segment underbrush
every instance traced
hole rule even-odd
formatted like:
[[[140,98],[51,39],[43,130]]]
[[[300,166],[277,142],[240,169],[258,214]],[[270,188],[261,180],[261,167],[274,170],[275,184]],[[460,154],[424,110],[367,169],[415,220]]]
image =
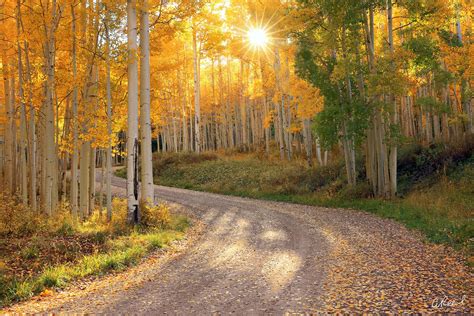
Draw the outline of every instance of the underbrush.
[[[470,138],[461,143],[448,145],[437,144],[426,147],[414,144],[401,147],[398,164],[400,196],[392,201],[382,200],[373,198],[370,185],[364,180],[364,160],[362,156],[357,158],[358,184],[353,187],[346,186],[346,175],[343,161],[337,159],[327,166],[311,168],[304,167],[304,161],[281,162],[272,158],[268,160],[260,158],[256,153],[227,153],[217,156],[211,154],[212,159],[205,157],[201,160],[195,158],[190,162],[175,154],[157,155],[155,181],[159,184],[197,190],[226,194],[314,205],[360,209],[402,222],[408,227],[419,230],[432,242],[447,244],[462,251],[472,264],[473,258],[472,239],[474,235],[472,220],[474,209],[474,138]]]
[[[0,211],[0,306],[9,304],[55,288],[61,288],[71,281],[87,276],[104,274],[112,270],[120,270],[135,264],[148,253],[155,249],[165,247],[173,241],[181,238],[190,223],[186,217],[172,214],[168,206],[164,204],[149,208],[142,208],[142,225],[132,227],[126,224],[127,209],[126,201],[117,199],[113,200],[113,214],[111,222],[107,222],[105,217],[96,212],[83,223],[75,222],[66,205],[61,206],[53,216],[49,217],[31,212],[12,197],[5,194],[0,194],[0,203],[8,206]]]

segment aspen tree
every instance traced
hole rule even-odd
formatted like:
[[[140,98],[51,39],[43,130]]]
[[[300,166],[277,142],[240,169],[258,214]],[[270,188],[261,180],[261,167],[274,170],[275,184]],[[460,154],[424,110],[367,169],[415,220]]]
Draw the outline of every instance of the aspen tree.
[[[145,203],[154,203],[154,191],[152,165],[151,128],[150,109],[150,59],[149,36],[149,25],[148,0],[141,0],[140,13],[141,13],[140,30],[140,122],[141,150],[141,200]],[[175,148],[177,152],[177,141],[175,138]],[[175,124],[174,118],[172,123]]]
[[[71,172],[70,197],[73,217],[77,219],[78,211],[78,163],[79,157],[78,124],[77,118],[78,114],[78,98],[77,75],[77,47],[76,40],[77,42],[76,28],[75,1],[71,4],[70,8],[72,20],[71,24],[72,30],[72,63],[73,81],[72,104],[72,136],[73,140],[72,147]]]
[[[201,133],[200,100],[200,66],[200,52],[198,52],[197,41],[197,32],[196,27],[195,23],[192,27],[193,54],[194,76],[194,102],[195,106],[194,121],[194,149],[198,154],[201,150]]]
[[[33,104],[33,85],[31,75],[31,68],[29,56],[29,46],[27,41],[25,41],[25,51],[26,73],[26,77],[28,84],[28,92],[29,114],[29,124],[28,128],[29,145],[28,151],[29,161],[29,173],[30,177],[29,190],[29,198],[32,212],[37,212],[37,177],[36,154],[37,143],[36,132],[36,124],[35,119],[36,113],[35,108]]]
[[[106,180],[106,198],[107,220],[111,222],[112,216],[112,198],[111,189],[112,167],[112,98],[111,77],[110,54],[111,54],[110,47],[110,34],[109,27],[110,15],[106,6],[105,9],[105,18],[104,22],[106,41],[105,53],[106,57],[106,84],[107,122],[107,126],[108,140],[105,158],[106,162],[106,168],[105,172]]]
[[[138,173],[138,88],[138,62],[137,39],[137,27],[136,4],[136,0],[127,0],[127,29],[128,51],[128,111],[127,150],[127,193],[128,215],[128,222],[131,224],[137,224],[140,218],[138,196],[139,192]]]
[[[54,96],[55,66],[56,35],[55,37],[58,16],[56,0],[52,0],[51,9],[51,25],[47,25],[45,20],[44,31],[46,48],[44,57],[45,61],[46,83],[46,92],[44,108],[45,121],[45,125],[43,141],[43,151],[45,182],[43,202],[43,206],[47,214],[51,215],[57,203],[55,199],[58,195],[54,193],[57,181],[57,156],[55,140],[55,116],[53,104]]]
[[[6,49],[4,49],[2,59],[3,74],[4,88],[5,112],[6,122],[5,129],[4,152],[4,176],[5,186],[10,192],[14,192],[13,181],[13,175],[14,171],[13,156],[14,155],[13,148],[13,143],[12,141],[13,137],[14,125],[13,112],[14,114],[13,106],[11,103],[11,99],[10,95],[11,91],[10,87],[9,68],[6,55]]]
[[[279,53],[278,48],[275,47],[274,52],[275,59],[274,64],[275,79],[276,89],[276,98],[275,102],[277,109],[277,114],[278,132],[277,130],[280,155],[280,159],[284,161],[285,153],[284,132],[283,117],[282,108],[283,110],[284,103],[283,98],[284,100],[283,93],[281,87],[281,77],[280,73],[281,67],[280,57]]]
[[[17,0],[17,14],[16,18],[17,28],[17,44],[18,64],[19,92],[20,114],[20,147],[19,145],[20,153],[20,190],[23,204],[26,205],[28,204],[28,191],[27,168],[27,129],[26,124],[27,122],[23,83],[24,83],[23,70],[22,52],[22,48],[20,43],[21,23],[21,4],[20,0]]]
[[[391,139],[392,144],[390,148],[389,166],[390,176],[390,195],[393,197],[397,194],[397,150],[396,139]],[[394,52],[393,31],[393,19],[392,0],[387,0],[387,19],[388,37],[388,41],[390,54],[393,59]],[[394,97],[390,96],[390,101],[392,104],[391,122],[393,130],[398,123],[398,110],[396,101]]]

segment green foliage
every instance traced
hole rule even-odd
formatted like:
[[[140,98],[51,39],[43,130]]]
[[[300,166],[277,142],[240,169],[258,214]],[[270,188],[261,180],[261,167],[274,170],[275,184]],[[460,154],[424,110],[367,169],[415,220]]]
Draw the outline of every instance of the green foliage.
[[[418,36],[420,37],[415,37],[408,40],[404,43],[404,47],[415,54],[415,57],[411,60],[412,66],[414,70],[417,75],[422,76],[429,72],[438,68],[439,66],[439,58],[440,50],[437,44],[433,39],[428,36]]]
[[[425,111],[428,111],[438,113],[444,113],[448,111],[449,111],[449,107],[444,103],[440,102],[435,98],[427,96],[428,97],[420,97],[416,99],[416,103],[415,104],[420,107]]]
[[[451,32],[451,31],[446,29],[442,29],[438,33],[441,39],[448,45],[452,47],[462,47],[463,45],[461,41],[459,39],[456,33]]]
[[[341,123],[338,118],[342,115],[341,111],[336,107],[326,107],[323,111],[317,114],[314,119],[312,125],[315,136],[319,139],[321,147],[324,149],[328,150],[338,143],[339,133]]]
[[[32,245],[25,247],[27,248],[22,249],[21,254],[20,254],[22,258],[27,259],[37,258],[39,255],[39,249],[37,245],[36,244],[32,244]]]

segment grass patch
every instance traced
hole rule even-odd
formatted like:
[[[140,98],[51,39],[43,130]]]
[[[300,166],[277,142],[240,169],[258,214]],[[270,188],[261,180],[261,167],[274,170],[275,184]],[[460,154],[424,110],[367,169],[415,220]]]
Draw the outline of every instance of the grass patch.
[[[126,226],[126,201],[120,200],[114,200],[114,214],[112,222],[108,223],[103,215],[95,214],[84,223],[69,221],[67,213],[58,212],[57,219],[64,220],[62,224],[55,223],[52,219],[32,216],[39,224],[35,231],[32,226],[22,234],[11,235],[12,225],[16,227],[26,227],[27,223],[22,223],[19,218],[15,224],[5,224],[1,232],[0,247],[0,307],[26,299],[53,288],[63,288],[71,281],[93,275],[101,275],[111,271],[121,270],[136,264],[144,257],[155,249],[167,247],[170,243],[183,237],[186,229],[190,226],[189,219],[183,216],[171,214],[168,206],[160,205],[144,210],[143,215],[144,225],[133,227]],[[15,202],[9,201],[14,208],[18,207]]]
[[[110,251],[103,253],[85,256],[75,263],[69,263],[47,268],[41,274],[36,277],[19,282],[14,281],[7,284],[0,284],[5,289],[1,292],[3,305],[16,301],[24,300],[49,288],[62,288],[67,285],[70,281],[88,276],[105,274],[110,271],[117,271],[136,264],[147,254],[153,250],[167,246],[170,242],[184,237],[182,232],[168,230],[166,231],[160,231],[144,233],[136,233],[130,236],[124,236],[110,242]]]

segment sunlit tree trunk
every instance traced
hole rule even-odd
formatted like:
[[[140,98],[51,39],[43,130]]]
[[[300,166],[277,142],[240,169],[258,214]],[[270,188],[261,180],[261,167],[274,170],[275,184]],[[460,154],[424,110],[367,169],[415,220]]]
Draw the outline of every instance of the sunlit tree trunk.
[[[152,152],[150,106],[150,59],[149,36],[149,25],[148,0],[141,0],[140,13],[141,13],[140,34],[140,115],[141,157],[141,200],[145,203],[154,203],[154,191],[152,165]],[[177,150],[177,140],[175,144]]]
[[[95,210],[96,204],[95,206],[96,200],[96,176],[95,178],[96,172],[96,160],[97,150],[93,145],[92,147],[91,145],[89,159],[90,157],[89,168],[89,194],[88,192],[89,200],[89,211],[88,215],[92,215],[92,214]]]
[[[195,149],[194,147],[195,152],[199,153],[201,148],[201,137],[200,133],[201,133],[200,101],[200,70],[199,72],[200,65],[200,61],[199,54],[197,46],[197,41],[196,26],[194,25],[192,30],[193,48],[193,54],[194,76],[194,91],[195,101],[194,99],[195,109],[194,118],[195,124],[195,128],[194,132],[195,132],[194,139]]]
[[[23,75],[22,48],[20,44],[21,22],[21,1],[19,0],[17,2],[17,14],[16,18],[17,28],[17,43],[18,65],[18,70],[20,114],[20,138],[19,142],[20,158],[20,190],[23,204],[26,205],[28,204],[28,189],[27,166],[27,129],[26,125],[27,121],[26,112],[26,108],[24,96],[23,81]]]
[[[80,182],[79,180],[80,186],[80,196],[79,200],[80,206],[80,219],[84,220],[89,213],[89,202],[90,204],[89,195],[89,190],[90,190],[89,186],[90,182],[89,179],[90,171],[89,173],[90,163],[90,155],[91,149],[90,142],[84,140],[81,145],[80,156]]]
[[[277,96],[281,99],[281,103],[277,102],[276,104],[277,110],[278,131],[277,129],[279,147],[280,155],[280,160],[284,160],[285,155],[284,132],[283,117],[282,108],[284,105],[283,96],[281,86],[281,78],[280,74],[281,66],[279,51],[276,47],[274,52],[275,56],[274,67],[275,76],[276,90]]]
[[[28,162],[29,166],[30,181],[29,186],[29,192],[30,206],[32,211],[35,212],[37,211],[37,179],[36,156],[37,141],[36,136],[36,126],[35,119],[36,113],[35,108],[33,104],[33,85],[31,77],[31,69],[29,57],[29,47],[28,42],[25,41],[25,51],[26,73],[28,85],[28,93],[29,115],[29,124],[28,128],[29,138],[29,150],[28,152],[29,158]]]
[[[106,178],[106,198],[107,220],[111,222],[112,216],[112,198],[111,189],[112,167],[112,101],[111,77],[110,54],[110,39],[109,24],[110,16],[106,7],[105,27],[106,41],[106,91],[107,113],[107,122],[108,144],[106,151],[106,168],[105,172]]]
[[[12,61],[11,67],[12,71],[12,75],[10,77],[10,105],[12,110],[11,114],[12,138],[12,161],[13,171],[12,184],[13,192],[17,194],[18,186],[18,180],[17,175],[19,175],[18,164],[18,156],[17,131],[16,98],[16,77],[14,73],[13,69],[16,69]]]
[[[5,126],[4,153],[5,160],[4,163],[4,175],[5,187],[11,192],[13,192],[13,173],[14,169],[13,160],[13,146],[12,142],[14,126],[13,125],[14,121],[13,116],[14,111],[11,102],[10,92],[11,93],[10,87],[9,68],[5,51],[4,49],[2,59],[3,70],[4,90],[5,110],[6,122]]]
[[[469,83],[465,78],[461,78],[461,101],[463,110],[467,118],[467,122],[466,131],[469,133],[474,133],[474,123],[472,106],[471,102],[472,98],[472,93],[470,96],[469,89]],[[463,38],[461,21],[460,14],[460,9],[457,9],[456,15],[456,32],[459,43],[464,46],[466,45],[470,45],[469,40],[464,42]]]
[[[72,95],[72,123],[71,121],[72,129],[72,140],[73,142],[72,147],[71,170],[70,198],[73,217],[77,219],[78,207],[78,168],[79,152],[78,129],[78,124],[77,120],[78,112],[78,98],[77,75],[77,47],[76,26],[75,3],[71,4],[72,28],[72,63],[73,81],[74,83]]]
[[[138,176],[138,91],[138,80],[137,29],[136,0],[127,0],[127,25],[128,53],[128,119],[127,142],[127,189],[128,221],[131,225],[139,222],[139,210],[138,193],[139,189]]]
[[[43,148],[43,152],[45,180],[46,180],[44,191],[43,206],[47,214],[51,215],[56,205],[57,201],[54,199],[58,196],[54,192],[57,174],[57,156],[55,140],[55,116],[53,104],[54,94],[55,68],[55,26],[57,10],[56,0],[52,0],[51,12],[52,22],[50,26],[45,28],[46,48],[45,52],[46,78],[46,94],[44,107],[45,123],[45,130]]]

